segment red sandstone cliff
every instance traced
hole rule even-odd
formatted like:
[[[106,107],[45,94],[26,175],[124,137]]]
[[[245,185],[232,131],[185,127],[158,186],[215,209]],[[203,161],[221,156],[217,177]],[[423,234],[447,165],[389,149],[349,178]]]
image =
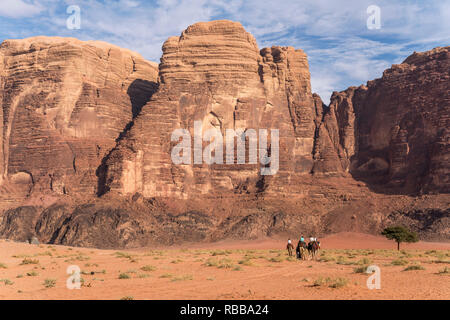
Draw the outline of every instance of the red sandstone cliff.
[[[409,57],[400,65],[394,65],[383,73],[382,78],[367,82],[367,86],[352,87],[342,92],[334,92],[330,105],[320,126],[315,156],[316,160],[314,172],[349,172],[355,177],[374,185],[377,191],[394,191],[406,193],[427,192],[450,193],[450,72],[450,46],[421,53],[415,53]]]
[[[259,165],[232,165],[228,164],[200,165],[173,165],[171,158],[171,133],[178,128],[187,129],[194,137],[194,121],[202,121],[203,131],[216,127],[224,137],[226,129],[280,129],[280,167],[270,189],[285,192],[293,174],[309,174],[312,167],[312,151],[314,140],[314,106],[310,86],[310,78],[307,59],[303,51],[288,47],[275,47],[259,50],[252,35],[246,32],[241,24],[228,21],[215,21],[192,25],[183,32],[180,37],[171,37],[164,44],[160,67],[160,88],[135,121],[131,130],[109,157],[104,172],[105,190],[118,191],[121,195],[140,193],[146,197],[162,196],[167,197],[186,198],[240,190],[257,191],[258,187],[264,188]]]
[[[105,154],[115,145],[115,140],[156,88],[157,74],[157,65],[146,61],[136,53],[101,42],[82,42],[75,39],[62,38],[37,37],[23,40],[5,40],[0,47],[0,196],[4,201],[28,197],[31,193],[52,194],[94,194],[97,184],[96,170]]]
[[[215,21],[191,25],[178,37],[171,37],[165,42],[159,67],[136,54],[104,43],[45,37],[5,41],[0,47],[0,206],[11,209],[0,213],[0,236],[22,240],[35,236],[45,242],[102,247],[127,247],[179,241],[210,241],[228,237],[245,239],[277,234],[307,233],[316,234],[344,231],[375,232],[387,224],[400,223],[409,225],[427,239],[450,239],[449,190],[449,94],[450,46],[411,55],[403,63],[385,71],[382,78],[333,94],[330,105],[325,106],[319,96],[311,92],[307,56],[302,50],[276,46],[259,50],[255,40],[238,22]],[[204,130],[215,128],[224,136],[227,129],[278,129],[280,134],[279,168],[275,175],[261,175],[261,164],[173,164],[170,153],[175,144],[170,135],[176,129],[187,129],[193,137],[194,121],[200,121]],[[249,159],[249,144],[247,140],[246,163]]]

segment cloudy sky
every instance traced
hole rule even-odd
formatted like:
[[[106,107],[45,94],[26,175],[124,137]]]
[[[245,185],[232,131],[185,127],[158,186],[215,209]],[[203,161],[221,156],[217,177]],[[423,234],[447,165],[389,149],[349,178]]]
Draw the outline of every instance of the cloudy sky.
[[[423,51],[439,46],[450,45],[450,0],[407,1],[367,0],[291,0],[272,1],[260,0],[188,0],[81,0],[77,1],[39,0],[0,0],[0,41],[12,38],[22,38],[39,35],[75,37],[84,40],[103,40],[138,52],[148,59],[159,62],[162,44],[169,36],[178,35],[193,22],[221,19],[237,20],[256,37],[260,48],[275,45],[288,45],[305,50],[309,57],[313,91],[318,92],[327,104],[332,91],[343,90],[352,85],[357,86],[382,75],[383,70],[392,64],[399,63],[414,51]],[[68,30],[66,22],[69,16],[67,10],[70,5],[77,5],[81,10],[81,29]],[[367,21],[374,12],[366,12],[371,4],[380,8],[380,29],[368,29]]]

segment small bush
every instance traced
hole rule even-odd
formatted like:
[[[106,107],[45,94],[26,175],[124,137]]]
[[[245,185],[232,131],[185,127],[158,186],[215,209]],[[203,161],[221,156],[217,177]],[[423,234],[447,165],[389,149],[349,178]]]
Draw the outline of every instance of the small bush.
[[[6,269],[7,267],[5,264],[1,263],[0,264],[0,269]]]
[[[425,268],[419,265],[411,265],[407,267],[402,271],[422,270],[425,270]]]
[[[285,259],[285,258],[281,256],[276,256],[278,257],[273,257],[268,260],[268,261],[273,262],[279,263],[284,261]]]
[[[120,275],[119,273],[118,279],[129,279],[131,278],[129,274],[125,273],[121,273]]]
[[[20,265],[36,264],[39,264],[39,260],[35,259],[26,258],[24,259],[23,259]]]
[[[44,286],[47,288],[51,288],[55,286],[56,284],[56,279],[45,279],[44,282]]]
[[[253,266],[253,262],[249,259],[245,259],[238,262],[238,264],[239,264],[247,266]]]
[[[286,258],[286,261],[293,262],[298,260],[295,258],[296,257],[291,256],[290,256]]]
[[[173,264],[177,264],[183,262],[183,260],[179,259],[175,259],[177,260],[172,260],[171,263]]]
[[[334,280],[329,284],[329,287],[334,288],[340,288],[346,286],[348,283],[348,279],[344,278],[338,278]]]
[[[205,263],[204,265],[210,267],[217,267],[218,265],[218,261],[217,259],[213,259],[209,258]]]
[[[222,259],[219,261],[218,268],[224,268],[226,269],[233,268],[233,264],[231,260],[229,259]]]
[[[0,282],[2,282],[6,285],[12,285],[15,283],[13,282],[8,279],[0,279]]]
[[[219,250],[217,251],[213,251],[211,255],[214,256],[224,255],[228,255],[228,252],[227,251]]]
[[[398,260],[393,260],[391,263],[391,265],[399,266],[403,266],[408,264],[408,261],[401,259],[396,259]]]
[[[185,276],[175,277],[171,279],[172,282],[181,281],[193,280],[193,276],[191,275],[183,275]]]
[[[230,259],[220,259],[222,260],[212,259],[211,258],[207,260],[204,265],[207,266],[211,267],[215,267],[224,269],[233,268],[234,265]]]
[[[38,273],[37,272],[33,270],[34,271],[28,272],[25,274],[28,276],[38,276]]]
[[[36,256],[51,256],[49,257],[53,256],[51,252],[49,251],[44,251],[46,252],[37,253]]]
[[[336,262],[336,264],[343,265],[351,265],[355,263],[350,261],[349,261],[344,258],[343,256],[339,256]]]
[[[373,262],[371,260],[367,258],[364,258],[362,259],[357,262],[357,264],[362,265],[369,265]]]
[[[140,270],[148,272],[155,271],[156,269],[156,267],[151,265],[146,265],[140,268],[142,269]]]
[[[320,257],[318,261],[323,262],[329,262],[337,260],[335,258],[331,256],[324,255]]]
[[[134,297],[130,296],[125,296],[120,299],[121,300],[134,300]]]
[[[431,262],[436,263],[441,264],[439,263],[446,264],[450,264],[450,260],[438,259],[440,260],[434,260]]]
[[[331,288],[340,288],[346,286],[348,283],[348,279],[344,278],[339,278],[333,279],[328,277],[326,278],[320,277],[314,281],[313,286],[327,286]]]
[[[354,273],[366,273],[367,269],[368,266],[366,264],[365,266],[361,266],[356,268],[354,268]]]

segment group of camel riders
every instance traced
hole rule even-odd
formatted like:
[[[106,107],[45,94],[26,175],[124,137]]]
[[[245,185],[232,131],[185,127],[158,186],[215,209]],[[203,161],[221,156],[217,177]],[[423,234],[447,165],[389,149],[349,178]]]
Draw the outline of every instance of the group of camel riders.
[[[320,242],[316,239],[318,238],[311,237],[309,238],[309,242],[307,244],[303,236],[301,236],[296,248],[296,251],[297,259],[305,259],[306,250],[307,250],[313,259],[316,253],[320,248]],[[287,248],[289,256],[293,256],[293,251],[294,247],[292,243],[291,239],[288,239]]]

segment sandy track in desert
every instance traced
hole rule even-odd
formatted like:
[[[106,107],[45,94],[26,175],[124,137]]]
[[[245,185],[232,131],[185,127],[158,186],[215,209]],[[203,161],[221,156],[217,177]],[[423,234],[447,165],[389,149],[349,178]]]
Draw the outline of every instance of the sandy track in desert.
[[[321,239],[322,249],[316,260],[301,261],[288,258],[284,239],[266,239],[250,241],[226,241],[208,244],[188,244],[166,248],[143,248],[127,250],[103,250],[52,245],[32,245],[0,240],[0,299],[201,299],[450,299],[450,243],[421,243],[401,245],[404,250],[397,252],[394,243],[383,238],[364,234],[342,233]],[[369,274],[357,272],[368,265],[378,265],[381,271],[381,290],[369,290],[366,284]],[[66,272],[69,265],[78,265],[82,271],[82,289],[68,290],[65,282],[69,276]],[[418,266],[415,270],[403,271],[410,266]]]

